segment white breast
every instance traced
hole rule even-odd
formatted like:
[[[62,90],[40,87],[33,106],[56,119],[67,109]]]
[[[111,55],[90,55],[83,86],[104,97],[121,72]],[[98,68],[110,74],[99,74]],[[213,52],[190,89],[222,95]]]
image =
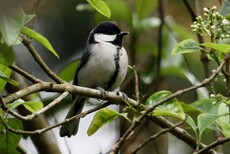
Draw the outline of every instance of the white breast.
[[[90,87],[93,88],[97,87],[106,88],[105,83],[106,85],[111,78],[113,74],[116,67],[115,63],[114,58],[117,53],[117,47],[107,42],[100,42],[96,44],[95,44],[93,48],[94,49],[91,53],[86,65],[79,71],[78,76],[78,82],[80,86]],[[119,52],[120,56],[119,64],[120,66],[120,70],[117,77],[116,84],[111,88],[113,89],[117,87],[121,84],[125,77],[127,69],[128,64],[128,60],[126,52],[124,48],[121,48]]]

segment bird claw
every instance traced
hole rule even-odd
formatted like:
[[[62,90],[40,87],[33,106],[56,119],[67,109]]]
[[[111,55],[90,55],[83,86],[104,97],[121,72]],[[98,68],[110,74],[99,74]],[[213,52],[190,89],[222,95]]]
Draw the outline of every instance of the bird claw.
[[[99,90],[101,94],[101,98],[104,99],[106,95],[106,91],[102,88],[100,87],[95,88]]]

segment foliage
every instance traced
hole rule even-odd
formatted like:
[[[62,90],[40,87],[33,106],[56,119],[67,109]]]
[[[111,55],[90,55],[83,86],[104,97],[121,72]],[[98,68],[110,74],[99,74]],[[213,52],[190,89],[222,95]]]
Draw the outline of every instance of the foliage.
[[[99,12],[103,15],[109,18],[110,18],[111,14],[109,7],[108,7],[104,1],[100,0],[87,0],[91,6],[92,6]]]
[[[0,88],[1,96],[0,101],[1,105],[0,116],[0,151],[13,154],[19,153],[16,149],[19,145],[21,134],[33,135],[38,133],[41,134],[66,122],[75,118],[83,117],[91,112],[96,111],[96,113],[87,132],[90,137],[105,125],[120,117],[124,118],[130,125],[123,135],[114,145],[113,152],[117,154],[122,144],[132,136],[135,129],[144,119],[150,119],[158,117],[164,118],[163,125],[158,125],[162,127],[171,122],[172,126],[163,130],[167,132],[176,127],[185,128],[182,126],[177,126],[174,121],[182,121],[193,133],[190,134],[184,129],[178,138],[187,143],[187,140],[192,134],[195,139],[192,146],[195,153],[199,153],[206,148],[213,149],[211,144],[204,146],[203,142],[205,133],[209,128],[213,131],[220,131],[226,140],[217,144],[221,144],[229,141],[230,133],[229,121],[230,69],[230,45],[225,42],[229,42],[229,30],[230,28],[229,17],[221,15],[215,6],[211,8],[203,8],[204,14],[197,17],[191,26],[192,30],[200,37],[206,37],[208,41],[202,42],[197,42],[192,34],[168,18],[152,16],[152,12],[158,6],[163,5],[154,0],[135,0],[132,8],[124,0],[87,0],[88,4],[79,4],[78,9],[81,10],[93,11],[95,21],[108,20],[121,21],[131,30],[130,43],[130,58],[131,64],[137,65],[137,72],[129,73],[129,77],[135,80],[135,87],[132,89],[131,84],[127,84],[128,89],[134,90],[135,99],[130,98],[124,99],[111,92],[106,98],[110,104],[117,103],[123,104],[124,108],[120,113],[109,108],[96,108],[92,111],[85,112],[67,120],[56,124],[50,127],[40,128],[30,131],[23,130],[22,126],[22,122],[34,119],[37,116],[48,111],[59,103],[71,93],[98,98],[101,96],[90,89],[86,89],[68,84],[73,78],[79,60],[75,60],[67,64],[56,74],[52,72],[36,51],[31,41],[32,39],[36,41],[55,56],[59,58],[58,54],[47,38],[30,27],[28,23],[32,22],[36,15],[26,15],[22,9],[17,8],[0,16],[0,32],[1,36],[0,49]],[[52,82],[46,82],[19,68],[14,64],[16,59],[13,46],[23,44],[32,55],[35,60],[52,80]],[[200,81],[195,73],[192,73],[185,64],[183,58],[189,55],[196,56],[197,52],[204,57],[207,61],[215,64],[214,69],[210,74]],[[10,78],[12,71],[15,71],[33,83],[23,89],[18,90],[13,94],[7,93],[7,83],[17,87],[21,84],[19,80]],[[172,76],[178,77],[180,81],[188,81],[192,85],[181,89],[179,84],[174,86],[179,87],[176,92],[168,87],[164,87],[165,91],[159,86]],[[44,106],[41,98],[37,95],[30,101],[24,100],[24,96],[35,94],[42,91],[62,93],[58,96],[52,96],[51,101],[48,105]],[[159,42],[157,43],[144,37],[152,30],[158,30],[159,27]],[[180,99],[181,94],[182,95],[192,91],[198,96],[192,102],[188,99]],[[221,83],[225,84],[226,91],[219,93],[215,84],[219,78],[223,79]],[[31,113],[26,116],[21,115],[18,110],[21,106]],[[143,61],[143,65],[149,68],[142,68],[138,60],[140,55],[148,58]],[[203,62],[203,67],[211,70],[208,64]],[[139,90],[142,84],[147,90]],[[144,144],[140,143],[140,147],[144,149]],[[156,137],[150,137],[151,141]],[[169,121],[165,118],[171,117]],[[5,91],[7,94],[3,97]],[[201,86],[204,90],[200,90]]]
[[[21,136],[11,132],[8,130],[6,128],[3,124],[4,123],[6,123],[6,121],[3,121],[2,116],[1,118],[0,129],[2,133],[1,134],[0,141],[1,145],[0,149],[2,153],[9,154],[17,154],[19,153],[16,149],[19,143]],[[8,118],[7,121],[7,125],[16,129],[22,129],[22,124],[20,120],[13,118]]]
[[[87,133],[90,137],[92,135],[98,130],[106,124],[113,121],[113,120],[119,116],[123,117],[129,121],[128,117],[127,119],[127,115],[125,112],[124,114],[116,112],[117,111],[108,108],[104,108],[100,110],[95,114],[94,118],[91,123],[88,129]]]

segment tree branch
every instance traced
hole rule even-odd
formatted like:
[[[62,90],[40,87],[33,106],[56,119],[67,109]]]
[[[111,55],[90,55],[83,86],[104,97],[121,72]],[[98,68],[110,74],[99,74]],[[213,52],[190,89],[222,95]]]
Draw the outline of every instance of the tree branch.
[[[140,145],[136,147],[137,148],[133,150],[132,153],[133,154],[137,152],[147,144],[151,141],[155,139],[161,135],[166,133],[176,128],[177,127],[178,127],[183,124],[185,123],[183,122],[185,122],[187,118],[184,119],[184,120],[172,126],[173,127],[166,128],[161,131],[160,132],[149,137],[145,142]]]
[[[32,10],[33,15],[34,14],[36,14],[39,6],[41,2],[41,0],[36,0],[38,1],[34,2]],[[32,29],[34,28],[34,22],[35,18],[34,18],[28,23],[28,27]]]
[[[40,110],[29,115],[23,116],[19,114],[16,112],[15,112],[6,106],[6,105],[0,97],[0,103],[2,107],[3,110],[8,113],[14,116],[19,119],[27,121],[27,120],[31,120],[38,116],[42,114],[54,106],[58,104],[65,98],[69,95],[69,92],[65,92],[63,93],[58,97],[55,99],[50,103],[46,106],[44,107]]]
[[[158,9],[160,20],[161,21],[160,24],[158,34],[158,43],[157,47],[158,45],[157,57],[156,72],[156,81],[158,77],[159,79],[161,67],[162,51],[162,40],[163,40],[162,38],[163,34],[164,18],[163,0],[158,0],[159,6],[158,4]]]
[[[204,71],[206,79],[211,74],[209,64],[210,66],[210,62],[206,54],[202,49],[201,52],[201,56],[200,58],[203,64]],[[189,0],[183,0],[184,3],[190,14],[191,18],[193,22],[196,20],[196,16],[197,16],[196,14],[190,5],[188,1]],[[199,43],[203,43],[204,41],[202,36],[198,34],[197,33],[197,38],[199,42]]]
[[[53,92],[63,92],[67,91],[71,93],[72,94],[84,96],[88,97],[95,98],[112,101],[119,102],[121,102],[120,103],[124,101],[129,103],[133,106],[136,107],[137,104],[136,101],[130,98],[127,98],[127,100],[124,100],[124,97],[117,92],[112,92],[106,91],[102,99],[101,93],[99,90],[93,89],[88,88],[84,87],[77,86],[67,83],[58,84],[49,82],[43,82],[41,83],[37,83],[30,86],[26,88],[20,90],[3,98],[4,103],[7,104],[12,102],[20,98],[24,97],[33,93],[42,91]]]
[[[52,129],[62,125],[69,122],[70,121],[71,121],[82,118],[89,114],[105,107],[111,105],[111,103],[109,102],[107,102],[105,103],[93,108],[81,113],[70,118],[66,119],[65,120],[51,126],[46,127],[41,129],[37,129],[32,131],[26,131],[13,128],[12,129],[9,125],[5,124],[6,128],[13,133],[23,135],[39,135],[48,131]]]
[[[181,128],[177,127],[176,128],[169,131],[171,134],[175,136],[179,139],[183,141],[188,144],[188,145],[194,149],[196,149],[196,139],[188,133],[187,132],[187,131]],[[173,127],[174,124],[169,121],[168,120],[164,118],[159,116],[155,117],[151,116],[147,116],[148,119],[152,121],[158,125],[163,128],[168,128]],[[208,146],[202,143],[200,143],[200,148],[206,148],[204,147]],[[216,154],[217,153],[213,150],[211,150],[211,152],[212,154]]]
[[[123,102],[124,100],[123,96],[120,96],[119,93],[111,92],[106,92],[106,95],[102,98],[101,98],[101,94],[99,90],[76,86],[66,83],[59,84],[46,82],[40,82],[42,83],[37,83],[33,85],[18,91],[3,98],[3,102],[7,103],[6,104],[11,102],[17,99],[39,91],[62,92],[67,92],[63,94],[64,96],[68,94],[68,93],[77,94],[84,96],[96,98],[119,102]],[[209,83],[215,79],[215,78],[219,73],[223,67],[225,63],[225,61],[223,61],[213,74],[208,78],[204,80],[199,84],[182,90],[176,92],[170,96],[166,98],[161,100],[155,104],[148,107],[144,113],[138,118],[136,119],[130,127],[114,146],[113,152],[116,153],[120,147],[130,134],[141,121],[153,110],[158,106],[171,99],[188,92],[201,87],[205,86]],[[21,133],[28,134],[40,134],[60,125],[61,125],[71,120],[85,116],[88,112],[87,113],[83,113],[75,116],[55,125],[44,128],[39,130],[33,131],[23,131],[15,130],[9,127],[8,128],[12,131],[19,134]],[[128,103],[129,101],[131,105],[135,107],[137,105],[136,101],[132,100],[133,99],[128,98]],[[56,101],[54,100],[53,104],[55,105]],[[32,117],[35,115],[29,115]],[[47,110],[47,107],[46,109],[43,110]],[[59,99],[61,98],[56,98]]]
[[[48,76],[56,82],[59,83],[63,83],[64,81],[60,78],[52,71],[51,70],[42,59],[40,55],[38,54],[36,50],[33,46],[31,42],[32,41],[30,41],[26,38],[25,37],[22,39],[22,43],[25,45],[32,55],[34,59],[46,73]]]
[[[31,136],[32,141],[34,145],[38,151],[38,153],[54,153],[58,154],[61,153],[59,148],[56,142],[54,142],[55,140],[55,138],[51,131],[50,131],[37,136]],[[44,115],[41,115],[37,117],[30,121],[21,121],[23,122],[23,126],[25,130],[34,130],[42,128],[49,126],[49,125]],[[12,79],[16,80],[21,83],[20,84],[19,86],[14,86],[8,85],[6,88],[7,92],[10,93],[15,93],[20,92],[21,89],[26,89],[27,85],[25,82],[24,78],[18,74],[13,72],[11,76]],[[25,106],[18,106],[17,111],[22,115],[27,115],[32,113],[30,112],[23,107]],[[28,101],[32,101],[34,98],[30,95],[26,95],[25,97],[21,97],[23,100]]]
[[[139,123],[151,112],[158,106],[174,98],[183,94],[207,85],[215,79],[220,72],[224,65],[225,65],[225,61],[223,61],[218,67],[214,73],[208,78],[204,79],[201,83],[187,88],[182,90],[180,90],[165,98],[152,105],[149,106],[142,115],[135,119],[135,120],[130,127],[126,131],[123,135],[116,143],[113,147],[111,151],[113,152],[111,153],[117,154],[121,145],[126,141],[127,137],[131,136],[132,133]]]
[[[199,151],[194,153],[195,154],[206,154],[208,151],[221,144],[223,144],[230,141],[230,137],[225,137],[227,138],[218,138],[217,140],[205,147]]]
[[[38,83],[43,81],[39,79],[27,72],[15,65],[11,65],[13,66],[10,66],[10,68],[24,77],[33,83]]]
[[[139,83],[138,78],[137,69],[135,65],[133,65],[133,69],[135,80],[135,98],[136,96],[137,105],[140,105],[140,96],[139,87]]]

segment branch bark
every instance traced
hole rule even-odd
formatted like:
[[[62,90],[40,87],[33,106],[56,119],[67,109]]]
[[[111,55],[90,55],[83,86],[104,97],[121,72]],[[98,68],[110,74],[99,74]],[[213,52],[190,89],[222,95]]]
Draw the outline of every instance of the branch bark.
[[[218,75],[224,66],[225,65],[225,61],[223,61],[218,67],[214,73],[209,77],[205,79],[199,84],[192,86],[182,90],[180,90],[165,98],[152,105],[151,105],[147,108],[146,109],[144,113],[137,118],[135,120],[129,128],[117,142],[113,147],[111,151],[112,151],[113,154],[117,154],[119,150],[120,146],[121,147],[128,137],[130,137],[133,133],[133,132],[138,125],[144,120],[146,116],[158,106],[169,100],[170,100],[185,93],[192,91],[201,87],[203,87],[207,85],[215,79]]]
[[[31,137],[32,141],[34,144],[39,153],[50,153],[61,154],[61,152],[57,144],[56,143],[55,138],[52,132],[51,131],[39,135],[33,136]],[[42,128],[49,126],[49,125],[44,115],[41,115],[37,117],[37,118],[30,121],[27,121],[23,122],[23,124],[26,130],[34,130]],[[21,85],[17,87],[13,86],[7,86],[6,88],[9,93],[17,92],[21,90],[19,89],[26,88],[27,86],[23,78],[17,74],[15,73],[14,72],[11,76],[11,78],[17,80],[20,84]],[[19,113],[22,115],[26,115],[31,114],[25,108],[21,106],[21,108],[19,105]],[[21,97],[22,98],[26,101],[30,101],[34,99],[30,96],[26,95]]]

